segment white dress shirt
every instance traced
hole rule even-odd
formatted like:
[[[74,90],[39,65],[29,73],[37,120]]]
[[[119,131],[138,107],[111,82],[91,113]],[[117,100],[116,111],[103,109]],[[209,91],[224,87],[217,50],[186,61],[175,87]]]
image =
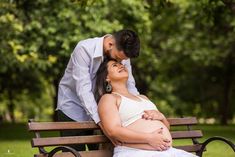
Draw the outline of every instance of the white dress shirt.
[[[95,88],[95,84],[96,78],[95,80],[96,73],[99,67],[103,60],[103,40],[105,36],[99,37],[87,39],[79,42],[76,46],[72,54],[63,76],[59,84],[57,110],[61,110],[65,114],[72,119],[76,121],[85,121],[93,119],[97,123],[101,121],[98,114],[97,105],[93,93]],[[135,86],[135,81],[133,77],[130,63],[130,59],[126,60],[121,61],[127,68],[129,72],[129,78],[127,84],[129,91],[134,94],[139,94]]]

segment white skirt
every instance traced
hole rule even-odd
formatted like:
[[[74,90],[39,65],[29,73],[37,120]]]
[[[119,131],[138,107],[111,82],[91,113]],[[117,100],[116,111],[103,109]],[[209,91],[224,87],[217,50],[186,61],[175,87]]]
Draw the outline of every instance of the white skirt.
[[[167,150],[163,151],[157,151],[145,150],[133,148],[122,146],[118,146],[114,148],[114,153],[113,157],[197,157],[197,156],[193,154],[180,149],[172,148],[172,147]]]

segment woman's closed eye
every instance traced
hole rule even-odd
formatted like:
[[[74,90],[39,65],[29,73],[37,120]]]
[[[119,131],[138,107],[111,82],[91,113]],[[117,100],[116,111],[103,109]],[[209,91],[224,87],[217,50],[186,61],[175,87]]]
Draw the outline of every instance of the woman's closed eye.
[[[123,64],[119,63],[114,63],[113,62],[112,67],[117,67],[119,64],[119,66],[123,66]]]
[[[117,67],[117,64],[116,63],[111,66],[113,67]]]

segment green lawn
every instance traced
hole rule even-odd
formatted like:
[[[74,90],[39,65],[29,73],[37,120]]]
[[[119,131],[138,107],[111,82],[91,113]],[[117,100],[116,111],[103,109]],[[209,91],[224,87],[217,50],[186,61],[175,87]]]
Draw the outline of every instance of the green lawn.
[[[210,137],[215,136],[222,136],[230,140],[235,143],[235,125],[226,126],[214,125],[199,125],[195,127],[195,131],[197,128],[203,131],[203,138],[199,139],[199,142],[203,142],[204,141]],[[207,152],[206,150],[203,154],[203,157],[235,157],[235,153],[233,151],[229,146],[225,144],[221,141],[214,141],[208,145],[207,148]],[[175,145],[181,145],[189,143],[190,142],[192,142],[188,140],[178,140],[172,143]]]
[[[1,124],[0,127],[0,157],[33,157],[34,152],[35,153],[39,151],[36,149],[32,149],[30,143],[30,139],[33,135],[29,133],[28,132],[26,128],[26,124],[13,124],[15,125],[7,124]],[[235,125],[226,126],[212,125],[201,125],[197,127],[201,129],[202,129],[204,134],[204,138],[199,140],[203,142],[206,138],[211,137],[216,135],[223,136],[235,142]],[[204,153],[204,157],[235,157],[235,153],[227,146],[222,143],[223,142],[212,142],[207,149],[208,150]],[[185,141],[179,141],[174,143],[174,144],[178,144],[187,143],[188,141],[183,140]]]

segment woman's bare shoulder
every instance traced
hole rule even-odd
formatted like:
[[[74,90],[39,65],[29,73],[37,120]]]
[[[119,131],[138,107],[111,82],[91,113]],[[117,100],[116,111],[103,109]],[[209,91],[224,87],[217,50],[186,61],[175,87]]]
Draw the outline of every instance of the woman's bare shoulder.
[[[118,97],[116,95],[111,93],[106,93],[108,94],[105,94],[102,96],[100,100],[105,99],[103,100],[110,99],[116,99]]]
[[[101,98],[99,102],[99,104],[104,104],[105,103],[106,105],[106,101],[107,102],[111,103],[116,102],[117,98],[118,97],[114,94],[110,94],[112,93],[108,94],[104,94]]]
[[[146,96],[141,94],[139,96],[144,99],[148,100],[150,99]]]
[[[98,108],[99,112],[106,111],[104,112],[108,111],[108,112],[114,109],[116,110],[117,106],[118,99],[116,95],[112,94],[106,94],[102,96],[98,104]]]

